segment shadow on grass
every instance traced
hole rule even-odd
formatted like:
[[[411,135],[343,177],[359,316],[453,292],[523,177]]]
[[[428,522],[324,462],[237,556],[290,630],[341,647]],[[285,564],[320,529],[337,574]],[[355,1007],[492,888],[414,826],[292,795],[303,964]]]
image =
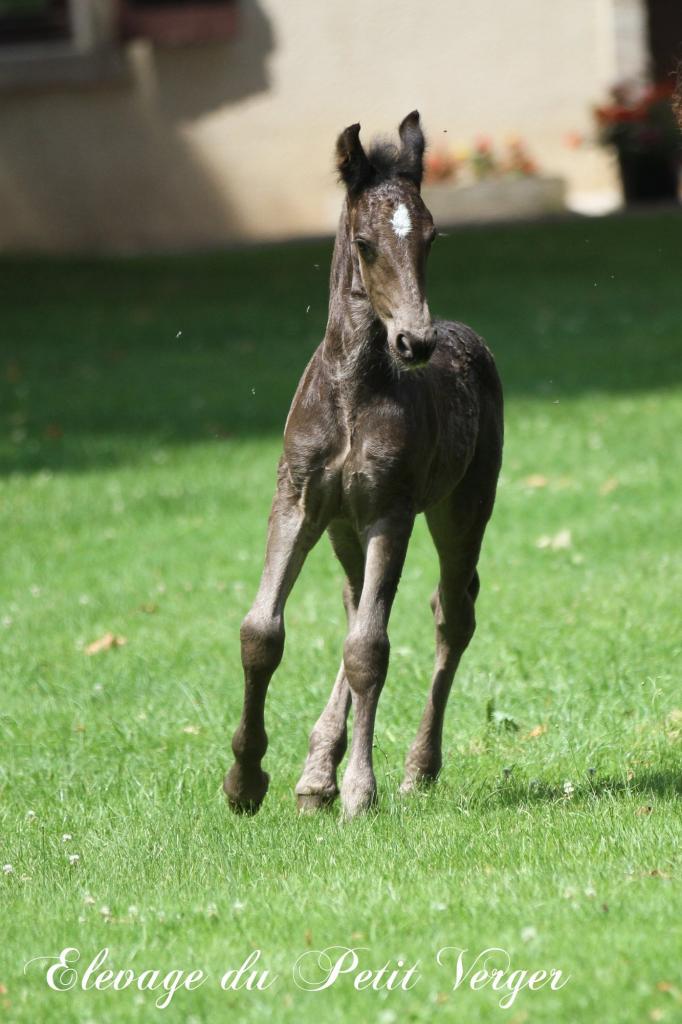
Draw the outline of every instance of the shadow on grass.
[[[682,772],[672,767],[652,767],[639,771],[630,779],[608,775],[603,777],[596,775],[575,783],[570,795],[566,793],[563,786],[535,779],[508,782],[499,786],[495,791],[495,797],[503,806],[514,806],[527,803],[565,801],[569,799],[598,799],[610,796],[637,795],[643,799],[661,797],[682,797]],[[645,815],[649,808],[645,803],[640,810]]]
[[[323,336],[327,307],[327,277],[332,245],[330,240],[200,255],[99,260],[5,259],[0,262],[4,293],[0,372],[0,472],[26,472],[42,468],[79,470],[133,460],[152,446],[280,434],[293,392],[306,362]],[[547,403],[587,392],[636,392],[676,386],[681,379],[682,304],[676,263],[682,240],[682,216],[670,214],[466,230],[439,239],[431,259],[429,295],[432,312],[468,321],[486,337],[496,355],[508,400],[519,397]]]

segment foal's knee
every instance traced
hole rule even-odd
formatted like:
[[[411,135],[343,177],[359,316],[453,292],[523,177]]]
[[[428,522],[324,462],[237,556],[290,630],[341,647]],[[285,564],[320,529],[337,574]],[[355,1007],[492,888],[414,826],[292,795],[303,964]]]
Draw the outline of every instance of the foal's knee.
[[[390,647],[388,635],[385,630],[356,629],[349,634],[344,645],[344,665],[348,682],[352,690],[358,693],[364,692],[376,684],[382,685],[387,672]]]
[[[471,583],[467,589],[460,593],[457,599],[452,599],[444,606],[440,600],[434,613],[438,633],[444,642],[454,650],[462,651],[469,644],[474,634],[476,626],[475,609],[475,600],[478,589],[476,576],[476,586]]]
[[[270,676],[277,668],[282,658],[284,646],[284,624],[281,616],[267,617],[252,609],[242,622],[240,632],[242,665],[246,671]]]

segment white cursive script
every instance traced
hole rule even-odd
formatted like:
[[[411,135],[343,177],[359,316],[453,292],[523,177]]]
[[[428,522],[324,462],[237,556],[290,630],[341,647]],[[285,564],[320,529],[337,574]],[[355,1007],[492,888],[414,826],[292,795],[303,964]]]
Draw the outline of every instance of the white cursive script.
[[[435,956],[439,966],[446,966],[445,961],[448,955],[457,953],[452,990],[468,985],[472,990],[479,990],[489,985],[496,992],[503,992],[498,1004],[504,1010],[512,1006],[521,990],[525,988],[535,991],[547,986],[556,991],[564,987],[571,976],[564,978],[561,969],[537,970],[511,969],[511,958],[508,952],[500,947],[489,947],[476,955],[467,968],[464,959],[469,950],[454,947],[442,947]]]
[[[96,954],[80,977],[75,965],[80,959],[80,951],[74,947],[65,947],[58,956],[35,957],[24,966],[39,960],[52,960],[57,961],[46,971],[46,982],[53,991],[68,991],[78,986],[84,991],[103,991],[109,989],[120,991],[132,986],[141,991],[163,990],[154,1003],[158,1009],[164,1009],[169,1006],[178,989],[183,988],[188,991],[196,989],[207,980],[203,970],[171,970],[165,973],[157,969],[146,969],[138,973],[129,968],[116,971],[110,969],[100,970],[110,954],[106,946]]]
[[[405,991],[414,987],[419,979],[417,972],[419,960],[407,969],[403,960],[397,959],[393,967],[389,960],[382,967],[365,968],[360,971],[360,959],[357,952],[366,952],[365,947],[354,947],[330,946],[323,950],[311,950],[304,953],[296,960],[293,969],[293,979],[296,986],[306,991],[317,992],[330,988],[343,975],[351,975],[353,988],[358,991],[366,989],[391,991],[399,989]]]

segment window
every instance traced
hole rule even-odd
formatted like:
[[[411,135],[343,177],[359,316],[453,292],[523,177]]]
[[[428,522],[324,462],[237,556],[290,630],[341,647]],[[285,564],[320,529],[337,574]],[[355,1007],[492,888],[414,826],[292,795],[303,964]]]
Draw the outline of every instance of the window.
[[[0,0],[0,40],[2,44],[32,42],[43,40],[66,39],[70,34],[70,20],[67,0]]]
[[[117,46],[118,27],[117,22],[119,0],[0,0],[0,89],[9,90],[52,85],[77,85],[125,77],[125,66]]]

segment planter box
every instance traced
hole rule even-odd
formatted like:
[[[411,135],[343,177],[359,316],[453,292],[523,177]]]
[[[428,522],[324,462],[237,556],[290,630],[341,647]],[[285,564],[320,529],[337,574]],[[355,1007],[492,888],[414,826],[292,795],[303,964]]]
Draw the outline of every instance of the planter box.
[[[459,186],[446,183],[423,186],[422,191],[423,199],[432,214],[437,225],[531,218],[564,212],[566,208],[565,202],[566,186],[564,179],[557,177],[510,177],[485,180],[469,186]]]
[[[123,33],[126,38],[144,38],[161,45],[174,46],[205,42],[220,42],[232,39],[236,32],[238,15],[236,0],[223,0],[223,2],[203,3],[193,3],[185,6],[173,3],[147,6],[123,3],[121,17]]]

